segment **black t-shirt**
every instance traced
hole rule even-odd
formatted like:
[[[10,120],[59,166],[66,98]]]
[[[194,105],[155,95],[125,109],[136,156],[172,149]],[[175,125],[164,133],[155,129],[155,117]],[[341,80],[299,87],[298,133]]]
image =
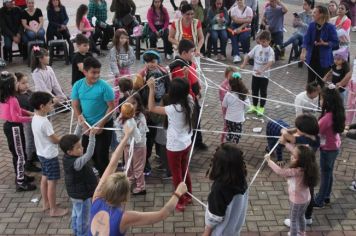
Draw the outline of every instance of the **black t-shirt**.
[[[29,23],[30,22],[34,20],[38,22],[39,24],[40,22],[39,18],[42,17],[43,17],[42,11],[38,8],[36,8],[34,14],[31,16],[27,11],[23,11],[22,15],[22,19],[25,19],[27,22],[27,26]]]
[[[75,82],[85,77],[84,75],[79,69],[77,65],[78,64],[83,62],[85,58],[92,57],[92,54],[88,52],[85,54],[84,55],[78,52],[75,52],[72,59],[72,86],[73,86]]]
[[[320,137],[317,135],[315,140],[312,139],[308,137],[301,135],[303,136],[299,136],[295,138],[295,144],[301,144],[308,145],[312,148],[315,153],[317,150],[320,146]]]
[[[27,92],[22,94],[18,94],[17,97],[20,107],[26,110],[33,112],[34,110],[35,109],[31,106],[30,101],[29,101],[32,94],[32,92],[31,91],[27,91]]]
[[[346,64],[348,63],[344,63],[341,69],[337,69],[335,64],[333,64],[331,70],[332,68],[332,83],[335,84],[340,82],[345,76],[349,71],[350,70],[348,65]],[[345,90],[346,89],[340,88],[339,87],[339,92],[344,92]]]

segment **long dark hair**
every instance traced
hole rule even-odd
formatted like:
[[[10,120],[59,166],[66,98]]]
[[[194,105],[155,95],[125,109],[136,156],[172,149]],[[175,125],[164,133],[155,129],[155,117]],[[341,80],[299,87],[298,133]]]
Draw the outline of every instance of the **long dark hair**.
[[[79,30],[80,23],[83,17],[88,11],[88,6],[84,4],[81,4],[78,8],[76,14],[76,25]]]
[[[8,99],[9,97],[17,95],[16,94],[16,86],[15,84],[16,80],[15,75],[6,71],[2,71],[0,74],[0,101],[1,103],[5,103]]]
[[[171,81],[171,82],[168,94],[168,100],[169,104],[178,105],[178,104],[182,106],[182,111],[175,111],[179,112],[183,112],[185,115],[185,123],[190,126],[189,127],[189,133],[192,129],[192,110],[191,105],[189,99],[189,84],[186,78],[176,78]]]
[[[141,97],[139,93],[135,93],[135,95],[134,93],[130,99],[134,99],[136,101],[137,105],[135,112],[136,116],[137,115],[140,113],[146,114],[145,113],[145,111],[143,103]]]
[[[299,167],[303,169],[304,173],[303,177],[303,181],[304,185],[310,187],[314,187],[318,184],[319,178],[319,169],[317,164],[316,161],[315,153],[311,148],[306,145],[297,145],[296,147],[298,155],[297,160],[295,163],[290,166],[290,168],[297,168]]]
[[[154,13],[155,14],[157,13],[154,11],[155,9],[154,2],[155,0],[152,0],[152,2],[151,7]],[[160,5],[160,12],[163,13],[163,0],[160,0],[161,4]]]
[[[54,9],[53,2],[53,0],[49,0],[48,2],[47,9],[48,11],[50,9]],[[59,1],[58,7],[61,8],[62,8],[61,0],[57,0]]]
[[[39,48],[39,51],[38,49],[34,49],[32,50],[31,59],[31,69],[32,73],[35,69],[40,68],[38,69],[42,68],[40,60],[41,59],[45,56],[48,56],[48,52],[47,50],[43,48]]]
[[[322,89],[321,96],[322,100],[323,100],[321,109],[323,110],[319,119],[323,117],[325,113],[330,112],[332,113],[333,127],[333,131],[336,133],[341,133],[344,131],[345,125],[345,111],[343,102],[341,97],[337,89],[329,89],[327,86]]]
[[[247,171],[246,166],[244,160],[244,155],[243,151],[239,148],[237,144],[231,143],[222,143],[217,149],[212,159],[212,164],[208,175],[209,179],[221,183],[228,185],[235,186],[243,190],[247,190],[247,179],[246,181]]]
[[[240,78],[235,78],[231,77],[229,80],[229,84],[231,88],[231,91],[238,93],[238,96],[240,100],[245,101],[246,97],[246,93],[247,95],[249,91],[248,90],[242,81],[242,79]]]

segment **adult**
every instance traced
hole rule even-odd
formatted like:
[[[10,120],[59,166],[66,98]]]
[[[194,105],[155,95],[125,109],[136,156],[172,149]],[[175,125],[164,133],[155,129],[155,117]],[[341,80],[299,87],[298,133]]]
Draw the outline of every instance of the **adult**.
[[[0,10],[0,22],[1,32],[4,37],[4,56],[5,60],[11,60],[12,46],[13,42],[17,44],[18,44],[20,49],[22,48],[21,41],[21,35],[23,31],[23,29],[21,23],[21,12],[20,8],[16,7],[13,2],[12,0],[6,0],[4,1],[4,5]]]
[[[308,26],[312,21],[312,10],[314,7],[314,1],[312,0],[304,0],[303,5],[303,9],[304,11],[300,13],[294,13],[293,26],[296,30],[292,35],[287,41],[283,43],[282,48],[282,49],[286,47],[290,44],[292,44],[292,46],[294,54],[294,58],[299,58],[301,51],[301,47],[303,43],[303,38],[305,34],[307,31]]]
[[[332,18],[337,16],[338,5],[336,1],[332,0],[331,0],[328,5],[329,18],[331,19]]]
[[[209,24],[210,35],[213,47],[214,53],[214,60],[220,59],[222,60],[226,60],[226,46],[228,37],[226,29],[229,21],[229,18],[227,10],[223,5],[223,0],[216,0],[214,4],[209,8],[207,16]],[[218,57],[217,44],[219,38],[220,40],[220,50],[221,54],[219,58]]]
[[[242,58],[241,60],[239,49],[239,45],[240,43],[243,50],[243,53],[248,53],[250,46],[251,27],[250,25],[252,21],[253,16],[253,12],[250,7],[245,5],[245,0],[237,0],[236,5],[232,8],[230,13],[231,15],[231,36],[232,50],[233,62],[236,63],[241,62]]]
[[[91,24],[93,25],[93,17],[97,18],[96,19],[95,23],[95,30],[93,36],[92,36],[95,43],[96,43],[99,38],[101,38],[101,42],[100,47],[101,50],[108,50],[107,46],[114,34],[114,30],[112,26],[106,23],[107,17],[107,2],[104,0],[90,0],[88,5],[89,11],[87,17]]]
[[[45,31],[43,27],[44,22],[43,15],[41,9],[37,8],[35,8],[35,0],[28,0],[26,1],[27,5],[27,9],[23,11],[22,15],[22,19],[21,19],[24,30],[23,41],[26,47],[29,41],[37,40],[41,40],[45,43]]]
[[[184,4],[181,9],[182,17],[174,21],[171,26],[169,32],[168,40],[172,43],[173,47],[177,50],[180,40],[183,39],[189,40],[193,42],[195,46],[195,52],[196,56],[200,56],[200,51],[203,45],[204,41],[204,35],[202,29],[202,23],[198,19],[194,19],[194,12],[193,8],[191,4]]]
[[[352,31],[356,31],[356,1],[354,0],[342,0],[339,2],[344,3],[348,6],[349,10],[349,12],[348,16],[351,20],[352,24]]]
[[[90,230],[89,235],[115,235],[124,236],[131,226],[137,226],[150,225],[166,219],[174,209],[177,204],[179,198],[187,192],[187,187],[184,182],[180,183],[170,199],[159,211],[151,212],[142,212],[125,210],[125,204],[129,201],[130,189],[130,183],[125,174],[121,172],[116,172],[119,160],[122,158],[123,151],[132,132],[129,128],[125,126],[124,131],[125,135],[114,152],[112,156],[109,164],[99,182],[93,196],[92,205],[90,215]]]
[[[168,37],[169,29],[168,31],[169,23],[169,15],[167,10],[163,5],[163,0],[152,0],[152,4],[147,13],[147,19],[149,27],[149,33],[150,47],[153,48],[157,48],[157,42],[159,38],[163,38],[164,49],[164,53],[166,57],[168,60],[172,59],[173,50],[172,48],[172,44],[168,41]]]
[[[128,33],[130,36],[133,32],[133,29],[138,23],[135,17],[136,7],[136,6],[133,0],[113,0],[111,5],[110,7],[110,11],[115,13],[113,21],[113,26],[114,24],[115,29],[120,28],[124,28]]]
[[[347,15],[349,11],[348,6],[346,3],[340,3],[338,7],[337,14],[337,15],[334,20],[330,21],[335,24],[337,34],[339,41],[339,46],[342,47],[349,47],[350,41],[350,39],[351,21]]]
[[[300,58],[302,61],[306,61],[307,63],[312,69],[308,68],[308,84],[316,80],[321,85],[319,86],[324,86],[322,79],[325,75],[330,69],[330,67],[333,63],[333,56],[332,52],[333,48],[338,47],[338,40],[335,26],[329,23],[328,24],[329,16],[328,10],[326,7],[318,5],[320,6],[315,7],[313,11],[313,19],[314,21],[309,24],[307,31],[303,39],[303,46]],[[316,75],[314,71],[317,73]]]
[[[49,0],[47,8],[47,12],[48,24],[46,35],[47,39],[48,42],[56,37],[58,39],[66,39],[69,47],[69,55],[72,55],[74,53],[74,49],[73,44],[70,39],[71,36],[67,26],[67,24],[69,20],[66,10],[66,8],[61,4],[61,0]]]

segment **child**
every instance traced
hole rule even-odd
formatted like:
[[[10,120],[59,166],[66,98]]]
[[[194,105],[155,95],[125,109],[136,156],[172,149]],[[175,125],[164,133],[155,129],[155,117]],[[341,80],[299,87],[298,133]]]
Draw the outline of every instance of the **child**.
[[[133,152],[132,160],[128,170],[127,175],[131,183],[136,182],[136,187],[132,191],[132,195],[144,195],[146,194],[144,174],[143,172],[144,170],[146,159],[146,133],[148,132],[148,128],[146,123],[146,119],[143,113],[144,112],[144,108],[139,94],[135,93],[131,98],[127,100],[127,103],[131,103],[133,106],[134,114],[134,118],[137,128],[139,132],[137,136],[136,134],[135,141]],[[125,124],[126,120],[132,117],[126,117],[122,110],[121,114],[119,118],[119,122],[122,128]],[[129,153],[129,142],[128,145],[125,149],[125,163],[128,163]],[[121,140],[121,134],[118,134],[118,140]]]
[[[266,135],[269,136],[280,136],[283,128],[287,129],[289,126],[286,122],[280,119],[279,119],[275,121],[269,121],[266,126]],[[283,160],[283,149],[284,145],[278,144],[275,150],[275,152],[277,159],[277,164],[282,167],[285,163]],[[267,140],[268,145],[267,146],[265,150],[267,152],[268,152],[275,146],[278,141],[279,143],[279,139],[274,137],[268,137]]]
[[[315,115],[318,108],[319,99],[320,87],[318,83],[314,81],[306,85],[305,91],[302,92],[297,95],[295,99],[294,104],[297,106],[295,107],[296,113],[297,118],[299,115],[307,113]],[[311,109],[306,109],[306,108],[310,108]]]
[[[344,88],[341,88],[347,86],[349,79],[346,75],[350,70],[349,65],[347,61],[348,55],[348,49],[344,47],[341,47],[341,48],[335,51],[333,51],[334,60],[334,64],[332,66],[330,71],[324,76],[323,81],[326,82],[331,82],[338,87],[338,89],[344,103],[346,103],[346,92]]]
[[[272,170],[277,174],[288,179],[288,187],[290,206],[290,222],[291,220],[289,235],[294,236],[301,235],[305,235],[306,228],[305,217],[304,215],[311,198],[309,188],[313,188],[317,185],[318,179],[318,170],[314,151],[310,148],[304,145],[297,145],[292,152],[291,157],[290,167],[282,169],[271,160],[268,154],[264,156]]]
[[[348,110],[346,116],[346,124],[348,127],[351,123],[356,122],[356,77],[356,59],[354,59],[352,73],[350,72],[348,73],[348,77],[351,78],[347,88],[348,88],[348,93],[347,108]]]
[[[35,185],[30,183],[34,181],[34,177],[26,177],[25,172],[26,155],[24,143],[25,143],[25,139],[23,127],[23,123],[31,121],[31,117],[32,113],[21,108],[15,96],[16,94],[16,83],[17,85],[16,77],[12,74],[6,71],[2,71],[0,75],[0,119],[4,120],[5,122],[3,127],[5,136],[7,137],[8,146],[13,158],[14,170],[16,177],[15,181],[16,185],[16,191],[32,191],[36,189]]]
[[[49,65],[49,58],[48,51],[45,49],[37,47],[33,48],[31,63],[32,78],[34,82],[35,87],[35,91],[39,91],[46,92],[54,96],[53,102],[58,105],[67,100],[67,96],[64,93],[59,83],[53,70]]]
[[[186,171],[188,171],[185,181],[188,187],[188,191],[192,193],[192,186],[188,166],[188,158],[191,146],[192,140],[191,141],[193,127],[192,120],[193,106],[193,102],[189,94],[189,84],[187,80],[177,78],[172,80],[168,96],[168,101],[170,105],[162,107],[163,106],[157,106],[154,99],[155,95],[155,83],[154,79],[149,79],[147,83],[150,89],[148,104],[149,111],[155,113],[168,116],[167,143],[166,147],[167,151],[168,164],[172,174],[174,187],[176,188],[185,175]],[[192,200],[190,196],[185,195],[180,198],[178,203],[176,206],[176,210],[180,211],[184,211],[186,206],[192,202]]]
[[[268,71],[274,62],[274,53],[273,49],[269,46],[271,39],[271,34],[267,31],[262,31],[259,37],[259,44],[257,45],[245,56],[244,61],[240,68],[244,68],[248,62],[250,58],[254,58],[254,64],[253,68],[254,72],[252,78],[252,86],[251,84],[253,99],[253,106],[251,106],[247,113],[257,113],[258,116],[263,116],[265,109],[264,107],[266,102],[265,98],[267,97],[267,88],[269,80],[270,74]],[[258,102],[260,102],[260,106],[258,106]]]
[[[76,14],[76,25],[78,30],[89,39],[90,45],[90,51],[99,55],[100,55],[100,50],[97,49],[95,42],[92,37],[93,37],[93,33],[95,30],[95,28],[91,26],[91,25],[87,17],[88,9],[87,5],[81,4],[78,8]]]
[[[237,144],[227,143],[222,143],[215,153],[212,160],[212,164],[207,174],[210,180],[214,181],[212,185],[211,190],[208,196],[208,207],[205,213],[205,230],[202,236],[228,236],[233,235],[238,236],[244,224],[248,205],[248,189],[246,177],[247,173],[246,167],[243,156],[243,152],[237,147]]]
[[[35,148],[34,139],[31,126],[31,122],[25,122],[27,123],[23,123],[23,127],[25,139],[26,153],[27,159],[26,168],[25,166],[26,171],[35,172],[40,172],[42,168],[38,168],[33,162],[38,161]],[[29,101],[32,94],[32,92],[29,88],[28,77],[22,73],[18,72],[19,73],[15,73],[15,75],[17,79],[17,93],[16,97],[17,97],[19,104],[21,108],[31,112],[35,112]]]
[[[72,83],[71,81],[72,87],[75,83],[75,82],[85,77],[83,73],[83,62],[85,58],[92,57],[92,55],[89,51],[89,40],[82,34],[77,34],[75,40],[77,47],[78,51],[73,55],[72,60]]]
[[[89,229],[89,221],[88,217],[90,213],[91,203],[91,197],[93,196],[97,183],[97,179],[91,167],[88,162],[89,162],[94,152],[95,144],[95,135],[96,129],[90,129],[89,144],[85,154],[83,154],[83,149],[80,138],[81,134],[81,129],[78,125],[75,131],[75,134],[64,135],[60,140],[59,145],[64,153],[63,162],[63,166],[65,177],[65,184],[68,195],[71,199],[73,207],[72,214],[72,228],[74,235],[83,236],[88,235]]]
[[[53,98],[49,93],[43,92],[35,92],[31,97],[30,102],[35,110],[35,114],[32,120],[32,131],[33,131],[37,154],[42,166],[41,192],[43,203],[43,211],[50,209],[49,216],[54,217],[63,216],[67,214],[68,210],[63,208],[59,208],[56,203],[56,188],[57,182],[60,178],[60,170],[58,158],[58,148],[59,138],[55,133],[51,124],[47,117],[48,113],[53,109]]]
[[[226,141],[231,142],[238,144],[241,137],[241,135],[236,133],[242,133],[242,124],[245,120],[245,110],[250,106],[250,102],[247,96],[248,90],[243,83],[240,73],[234,72],[229,80],[229,84],[231,89],[231,93],[227,92],[222,103],[222,106],[225,111],[225,115],[224,117],[227,129],[228,134],[226,136]]]
[[[135,57],[133,49],[129,44],[129,38],[128,34],[125,30],[121,28],[116,30],[113,40],[113,46],[110,50],[110,68],[115,77],[114,86],[118,86],[119,81],[119,77],[122,77],[126,75],[130,75],[130,67],[135,63]],[[115,106],[117,106],[120,95],[118,89],[115,93]]]

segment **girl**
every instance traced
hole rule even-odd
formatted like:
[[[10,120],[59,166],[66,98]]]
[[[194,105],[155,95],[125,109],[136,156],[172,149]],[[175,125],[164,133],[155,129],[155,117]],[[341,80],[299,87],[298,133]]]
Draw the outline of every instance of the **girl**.
[[[133,226],[140,226],[153,224],[161,221],[168,217],[173,210],[177,203],[179,198],[187,192],[187,188],[184,182],[179,184],[170,200],[158,211],[152,212],[144,212],[132,211],[125,209],[125,205],[129,200],[130,184],[124,173],[115,173],[119,159],[120,159],[125,146],[133,130],[125,126],[124,131],[125,134],[121,142],[113,154],[109,164],[100,180],[100,181],[94,193],[90,216],[90,230],[89,235],[119,235],[124,236],[127,231]]]
[[[64,93],[59,83],[53,70],[49,65],[49,56],[47,50],[39,47],[34,47],[32,53],[31,64],[32,78],[34,82],[35,87],[35,91],[41,91],[46,92],[54,96],[53,102],[58,105],[67,100],[67,96]]]
[[[119,78],[130,74],[130,67],[135,61],[135,57],[133,48],[129,44],[129,37],[125,29],[117,29],[114,36],[113,41],[113,46],[110,50],[110,64],[111,72],[115,75],[114,87],[118,86],[119,82]],[[116,90],[115,95],[115,107],[120,97],[119,90]]]
[[[265,155],[265,158],[272,170],[277,174],[288,179],[288,187],[290,206],[290,230],[289,235],[294,236],[301,235],[305,235],[306,227],[304,214],[311,198],[309,188],[315,187],[318,181],[318,172],[317,165],[315,161],[315,154],[313,150],[308,147],[304,145],[297,145],[292,152],[291,157],[290,167],[283,169],[276,164],[270,159],[270,155]]]
[[[90,51],[99,55],[100,55],[100,51],[97,49],[94,41],[92,37],[95,28],[92,27],[87,17],[88,9],[88,8],[86,5],[82,4],[78,7],[76,14],[76,25],[78,30],[89,39],[90,43]]]
[[[324,87],[321,93],[321,98],[320,102],[322,111],[321,117],[319,119],[320,138],[321,142],[320,151],[320,161],[321,181],[319,191],[315,199],[314,207],[323,207],[325,203],[329,203],[332,189],[333,179],[333,170],[335,161],[339,153],[341,142],[340,136],[339,134],[343,132],[345,127],[345,110],[340,96],[334,85],[329,85],[328,87]]]
[[[30,177],[25,175],[25,169],[26,155],[24,143],[25,143],[25,139],[23,127],[23,123],[30,122],[32,117],[33,113],[23,109],[21,109],[17,99],[15,96],[16,94],[16,85],[17,87],[16,77],[12,74],[6,71],[2,71],[0,77],[0,119],[5,121],[3,128],[7,139],[9,149],[12,154],[13,158],[14,170],[16,178],[15,180],[16,186],[16,191],[32,191],[36,189],[35,185],[30,183],[34,181],[34,177]]]
[[[137,125],[137,128],[139,132],[136,136],[131,164],[127,173],[127,176],[131,183],[136,182],[136,187],[132,191],[132,195],[145,195],[146,193],[145,187],[144,170],[146,159],[146,134],[148,131],[145,115],[143,114],[144,110],[140,95],[137,93],[127,100],[127,103],[133,104],[134,114],[134,119]],[[129,145],[125,149],[125,163],[128,163],[129,153]],[[119,120],[119,124],[123,127],[127,119],[120,115]],[[122,138],[120,134],[118,136],[118,140]]]
[[[226,94],[222,103],[223,111],[225,108],[225,121],[227,129],[228,134],[226,136],[226,141],[231,142],[238,144],[241,135],[236,133],[242,133],[242,124],[245,120],[245,110],[250,106],[250,102],[246,95],[248,92],[248,90],[243,83],[241,77],[240,73],[234,72],[229,80],[229,84],[231,89],[231,93],[229,92]],[[236,91],[236,94],[232,93]]]
[[[188,156],[191,148],[192,126],[192,116],[194,103],[189,93],[189,84],[187,80],[178,78],[171,81],[170,89],[168,95],[168,101],[170,105],[162,107],[163,106],[156,106],[155,99],[155,80],[152,78],[147,81],[150,90],[149,93],[148,108],[150,112],[168,116],[167,141],[166,147],[167,151],[168,164],[172,174],[173,182],[175,189],[183,179],[188,168]],[[190,196],[185,195],[180,198],[176,208],[177,211],[184,211],[187,204],[191,204],[192,200]],[[190,193],[192,192],[192,186],[189,172],[188,170],[185,182],[186,182]]]
[[[27,157],[26,170],[32,172],[40,172],[42,168],[38,168],[33,162],[38,161],[38,157],[37,157],[33,134],[31,126],[31,122],[26,122],[28,123],[23,123],[24,134],[25,138],[26,153]],[[29,101],[32,94],[32,92],[29,88],[29,84],[27,76],[19,72],[18,73],[14,73],[17,79],[17,97],[19,104],[21,108],[31,112],[34,112],[34,108],[31,106]]]
[[[218,148],[214,155],[211,166],[208,172],[209,179],[213,181],[212,187],[208,197],[208,207],[205,213],[205,230],[202,236],[207,236],[211,235],[216,236],[228,236],[233,235],[238,236],[244,223],[248,204],[248,188],[246,179],[247,173],[246,167],[243,156],[244,156],[243,152],[237,146],[237,144],[229,143],[223,143]]]
[[[332,18],[337,16],[338,5],[336,1],[332,0],[331,0],[328,5],[328,7],[329,17]]]

